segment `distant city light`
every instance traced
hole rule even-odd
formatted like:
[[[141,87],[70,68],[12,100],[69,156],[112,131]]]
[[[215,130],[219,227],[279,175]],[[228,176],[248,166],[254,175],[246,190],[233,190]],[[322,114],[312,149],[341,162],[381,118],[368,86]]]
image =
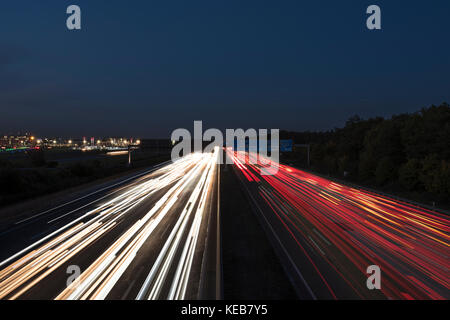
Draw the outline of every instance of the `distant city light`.
[[[0,148],[13,150],[14,147],[21,148],[31,147],[35,148],[38,144],[42,148],[68,148],[81,150],[83,147],[85,151],[96,150],[127,148],[131,145],[140,145],[142,141],[140,139],[120,137],[115,138],[109,137],[102,137],[104,138],[97,137],[97,139],[83,137],[79,140],[69,139],[59,137],[53,138],[40,138],[27,134],[22,135],[4,135],[0,136]]]

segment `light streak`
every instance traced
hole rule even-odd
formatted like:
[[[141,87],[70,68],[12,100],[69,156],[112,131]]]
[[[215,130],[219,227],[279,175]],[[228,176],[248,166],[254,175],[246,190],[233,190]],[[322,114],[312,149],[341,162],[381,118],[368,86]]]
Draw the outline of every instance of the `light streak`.
[[[366,267],[374,264],[380,266],[382,273],[382,285],[381,292],[384,297],[392,299],[449,299],[450,285],[450,216],[383,196],[361,189],[355,189],[285,165],[280,164],[278,174],[265,176],[260,174],[262,165],[255,154],[246,155],[227,149],[227,155],[235,160],[236,168],[243,176],[246,185],[258,184],[258,188],[248,188],[249,192],[260,191],[256,196],[267,206],[271,223],[277,225],[278,232],[287,232],[294,245],[289,246],[291,256],[301,255],[308,259],[310,266],[300,266],[310,270],[314,270],[323,287],[330,295],[324,297],[340,297],[338,293],[340,289],[331,276],[333,274],[341,278],[355,294],[361,298],[373,298],[373,293],[365,287]],[[241,161],[246,158],[254,160],[249,163]],[[318,284],[311,289],[318,291]]]
[[[1,263],[4,269],[0,271],[0,299],[16,299],[41,282],[63,265],[72,261],[85,250],[118,226],[138,206],[146,200],[152,198],[159,191],[168,189],[148,212],[129,227],[85,269],[77,280],[56,295],[56,299],[105,299],[134,260],[140,250],[166,216],[177,215],[177,221],[149,273],[156,276],[156,281],[144,282],[141,289],[146,298],[161,298],[160,293],[162,286],[166,286],[171,290],[170,299],[184,299],[201,225],[205,214],[205,206],[211,194],[213,182],[216,178],[216,168],[219,149],[217,148],[211,153],[190,155],[159,169],[147,177],[140,178],[138,183],[97,207],[88,211],[78,218],[24,249]],[[186,194],[190,194],[189,200],[180,214],[177,208]],[[170,280],[168,275],[171,268],[176,269],[175,276]],[[185,243],[180,255],[177,249]],[[191,185],[196,184],[193,192]]]

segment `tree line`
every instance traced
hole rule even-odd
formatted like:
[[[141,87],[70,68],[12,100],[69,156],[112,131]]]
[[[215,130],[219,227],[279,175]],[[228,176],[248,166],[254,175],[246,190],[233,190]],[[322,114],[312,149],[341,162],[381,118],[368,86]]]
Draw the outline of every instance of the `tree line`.
[[[385,189],[411,194],[422,195],[426,194],[428,199],[434,199],[438,201],[448,203],[450,198],[450,107],[446,102],[438,106],[431,106],[414,113],[395,115],[388,119],[378,117],[365,120],[356,115],[350,118],[346,123],[344,127],[324,132],[295,132],[281,131],[281,139],[292,138],[296,144],[310,143],[311,147],[311,169],[334,176],[341,177],[360,183]],[[300,150],[286,157],[291,160],[303,158]]]

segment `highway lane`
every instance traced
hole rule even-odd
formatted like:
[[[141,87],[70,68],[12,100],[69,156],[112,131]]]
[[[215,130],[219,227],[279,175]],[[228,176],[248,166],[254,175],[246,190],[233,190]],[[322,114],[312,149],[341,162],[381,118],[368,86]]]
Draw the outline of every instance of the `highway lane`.
[[[300,297],[310,299],[449,299],[450,273],[449,246],[450,216],[415,206],[359,189],[351,188],[285,165],[280,165],[277,173],[273,175],[261,175],[261,169],[267,168],[267,164],[258,163],[254,154],[236,153],[228,149],[227,153],[235,162],[235,169],[268,234],[295,286]],[[368,276],[367,267],[371,265],[378,265],[381,270],[381,290],[369,290],[366,284]]]
[[[168,164],[171,161],[167,161],[140,172],[107,182],[97,186],[90,187],[74,197],[71,195],[67,195],[52,206],[41,210],[36,210],[31,207],[27,212],[15,210],[14,218],[0,219],[0,261],[4,260],[10,256],[38,240],[55,231],[67,223],[80,216],[87,210],[94,208],[99,202],[111,199],[117,194],[138,184],[149,177],[149,173],[154,173],[157,169]],[[152,176],[160,174],[159,171]]]
[[[87,196],[84,203],[77,202],[77,208],[62,208],[48,214],[44,214],[27,221],[24,227],[4,235],[13,239],[27,237],[23,230],[50,229],[42,231],[42,236],[37,237],[34,242],[0,262],[0,299],[54,298],[59,299],[171,299],[197,298],[202,272],[202,263],[207,236],[207,223],[215,205],[211,203],[215,198],[216,189],[218,148],[211,154],[192,154],[157,170],[111,192],[106,196],[98,194],[101,200],[96,201]],[[72,264],[81,268],[81,275],[74,283],[67,283],[67,268]]]

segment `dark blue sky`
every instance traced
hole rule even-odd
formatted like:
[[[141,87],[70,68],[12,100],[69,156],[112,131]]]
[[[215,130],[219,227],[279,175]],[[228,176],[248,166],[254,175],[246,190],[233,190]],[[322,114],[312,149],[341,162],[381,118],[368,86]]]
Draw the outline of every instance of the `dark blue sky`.
[[[18,0],[0,4],[0,133],[26,129],[39,135],[92,136],[106,135],[165,136],[178,127],[192,128],[194,120],[204,120],[204,127],[231,128],[277,128],[295,130],[321,130],[343,125],[348,117],[355,114],[365,117],[416,111],[423,107],[450,100],[450,0],[420,1],[405,0],[373,1],[358,0],[264,1],[232,0],[178,1],[56,0],[50,1]],[[80,5],[82,12],[82,31],[68,31],[65,25],[66,7],[71,4]],[[366,7],[377,3],[382,9],[382,31],[366,30]]]

